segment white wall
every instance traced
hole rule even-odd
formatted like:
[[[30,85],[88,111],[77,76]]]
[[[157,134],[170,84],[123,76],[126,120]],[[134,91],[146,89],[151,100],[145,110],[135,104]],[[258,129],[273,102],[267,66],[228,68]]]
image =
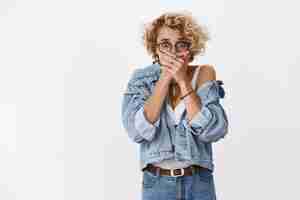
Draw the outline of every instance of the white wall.
[[[296,184],[300,176],[298,172],[300,162],[297,154],[300,128],[298,114],[300,110],[298,104],[300,96],[297,91],[299,67],[299,37],[300,29],[296,20],[299,16],[297,1],[177,1],[75,1],[34,1],[0,0],[0,200],[25,200],[140,199],[141,177],[139,170],[138,146],[129,140],[122,126],[120,113],[122,93],[133,69],[149,64],[152,60],[142,45],[142,25],[165,11],[188,9],[199,21],[208,27],[212,37],[205,56],[197,57],[194,63],[209,63],[215,65],[217,72],[217,78],[223,80],[226,94],[223,104],[229,116],[230,130],[228,137],[214,145],[215,168],[215,179],[218,198],[223,200],[278,199],[300,199]],[[119,170],[123,165],[126,171]]]

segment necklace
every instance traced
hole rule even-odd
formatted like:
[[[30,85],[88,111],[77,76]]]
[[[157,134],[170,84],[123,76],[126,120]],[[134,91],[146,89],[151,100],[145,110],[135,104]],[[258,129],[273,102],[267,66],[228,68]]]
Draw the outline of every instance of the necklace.
[[[173,96],[177,95],[176,94],[176,89],[174,85],[173,87]]]

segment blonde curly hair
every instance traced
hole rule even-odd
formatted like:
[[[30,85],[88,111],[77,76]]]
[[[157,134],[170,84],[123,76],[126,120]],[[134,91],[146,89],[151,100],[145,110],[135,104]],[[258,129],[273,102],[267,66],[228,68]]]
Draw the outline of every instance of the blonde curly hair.
[[[144,24],[143,28],[142,43],[146,48],[147,52],[151,55],[153,59],[156,59],[156,53],[157,39],[160,28],[166,26],[173,29],[178,31],[184,37],[190,40],[192,44],[191,47],[191,57],[190,62],[194,61],[194,56],[204,54],[206,47],[206,43],[210,38],[209,34],[205,27],[198,24],[189,11],[181,11],[177,12],[166,12],[161,15],[148,24]]]

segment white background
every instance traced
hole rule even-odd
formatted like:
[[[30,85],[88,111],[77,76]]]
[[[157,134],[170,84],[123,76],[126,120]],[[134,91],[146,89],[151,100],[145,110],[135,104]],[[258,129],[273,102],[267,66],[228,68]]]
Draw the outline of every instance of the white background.
[[[229,117],[230,128],[228,137],[214,144],[215,172],[215,181],[218,200],[287,199],[300,199],[298,188],[300,163],[298,154],[299,132],[299,99],[298,86],[300,82],[298,78],[300,59],[299,39],[300,31],[297,20],[299,16],[297,1],[261,1],[257,0],[241,1],[186,1],[179,3],[172,1],[100,1],[92,0],[78,1],[54,0],[50,1],[32,0],[0,0],[0,200],[29,200],[140,199],[141,185],[141,173],[139,169],[138,145],[130,141],[121,123],[121,104],[122,94],[133,69],[145,66],[153,62],[142,45],[142,25],[165,11],[190,10],[199,22],[207,26],[212,37],[206,55],[196,58],[193,64],[209,63],[214,65],[217,72],[217,79],[223,80],[226,92],[226,96],[222,103]]]

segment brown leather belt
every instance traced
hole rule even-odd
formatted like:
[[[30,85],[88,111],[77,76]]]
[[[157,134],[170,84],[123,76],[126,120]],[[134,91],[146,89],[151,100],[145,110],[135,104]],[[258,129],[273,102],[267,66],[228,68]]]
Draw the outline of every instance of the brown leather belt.
[[[143,171],[146,170],[156,175],[158,171],[159,176],[160,175],[173,176],[189,176],[193,175],[193,172],[196,173],[200,171],[201,170],[210,170],[210,169],[203,167],[202,167],[198,165],[192,165],[188,167],[184,168],[172,169],[166,169],[156,166],[152,164],[148,164],[147,167],[144,168]]]

